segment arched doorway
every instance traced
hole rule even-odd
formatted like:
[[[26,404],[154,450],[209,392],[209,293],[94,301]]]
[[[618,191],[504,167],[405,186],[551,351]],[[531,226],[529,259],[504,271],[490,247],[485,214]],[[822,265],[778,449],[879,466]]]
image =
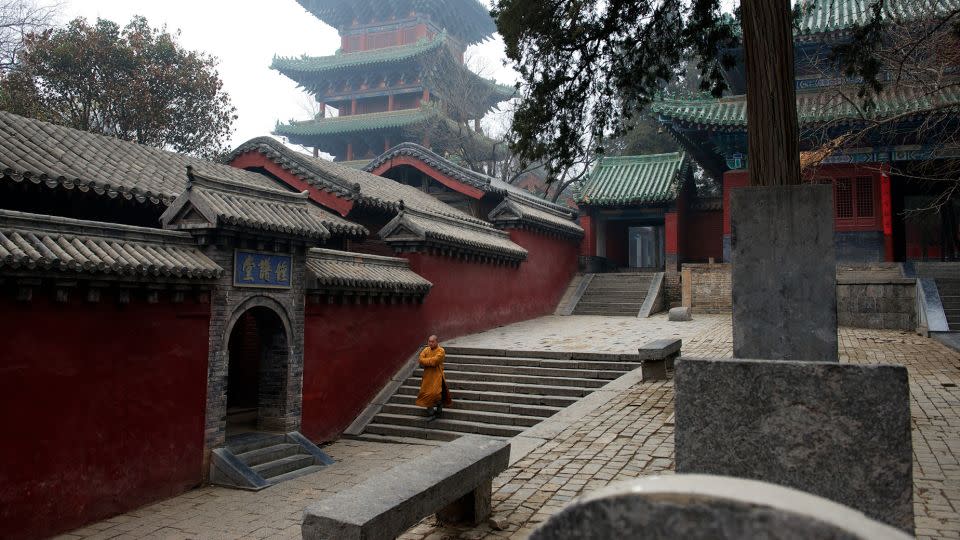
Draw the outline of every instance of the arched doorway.
[[[274,310],[267,307],[257,306],[244,311],[234,323],[228,342],[228,367],[226,393],[226,427],[228,435],[258,430],[267,431],[282,428],[286,398],[289,363],[289,342],[284,323]]]

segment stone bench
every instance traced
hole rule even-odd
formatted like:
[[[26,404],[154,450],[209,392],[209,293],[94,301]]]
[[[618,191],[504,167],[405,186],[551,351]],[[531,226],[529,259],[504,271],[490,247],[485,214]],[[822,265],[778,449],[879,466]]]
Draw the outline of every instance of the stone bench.
[[[509,442],[476,435],[468,435],[442,446],[427,450],[422,455],[308,507],[305,512],[302,524],[302,538],[307,539],[393,539],[433,512],[444,521],[467,521],[475,525],[489,517],[491,511],[492,479],[507,468],[510,449]]]
[[[680,355],[682,343],[681,339],[662,339],[650,342],[639,348],[638,352],[641,365],[642,381],[646,382],[667,379],[666,369],[673,369],[675,359]]]

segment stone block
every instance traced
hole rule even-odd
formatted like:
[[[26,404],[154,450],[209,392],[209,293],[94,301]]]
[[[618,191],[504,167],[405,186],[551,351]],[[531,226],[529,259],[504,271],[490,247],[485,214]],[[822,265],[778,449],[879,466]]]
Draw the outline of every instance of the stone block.
[[[757,187],[739,188],[730,192],[733,319],[733,350],[736,358],[837,361],[837,327],[836,272],[833,220],[823,218],[833,214],[832,187],[827,185],[805,185],[801,186]]]
[[[649,342],[638,349],[638,357],[640,360],[655,359],[662,359],[679,354],[682,346],[682,340],[678,339],[662,339]]]
[[[614,484],[577,499],[538,527],[530,536],[530,540],[561,540],[639,538],[650,540],[735,540],[756,538],[794,540],[813,538],[842,540],[906,540],[911,537],[896,529],[872,520],[853,509],[801,491],[763,482],[718,476],[678,474],[643,478]]]
[[[692,319],[691,312],[691,308],[687,307],[676,307],[670,309],[668,313],[668,320],[676,322],[690,321]]]
[[[392,539],[430,514],[440,511],[464,516],[476,523],[485,520],[490,514],[491,479],[507,468],[511,446],[508,442],[475,435],[466,435],[341,492],[311,505],[305,511],[301,529],[303,539],[371,540]]]
[[[831,362],[679,359],[674,375],[676,471],[680,473],[714,474],[761,480],[799,489],[855,508],[873,518],[912,533],[913,527],[913,505],[911,421],[907,370],[904,366],[839,364]]]
[[[661,380],[666,380],[667,376],[666,367],[666,359],[660,359],[658,360],[643,360],[641,363],[641,378],[642,382],[649,382]]]

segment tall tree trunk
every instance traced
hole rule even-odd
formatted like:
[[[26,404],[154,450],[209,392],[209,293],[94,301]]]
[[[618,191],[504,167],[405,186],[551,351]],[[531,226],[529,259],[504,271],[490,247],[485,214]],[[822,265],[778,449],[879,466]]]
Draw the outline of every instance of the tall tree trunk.
[[[747,88],[748,150],[749,177],[752,185],[763,186],[800,184],[799,142],[794,73],[794,54],[790,2],[786,0],[742,0],[741,5]]]

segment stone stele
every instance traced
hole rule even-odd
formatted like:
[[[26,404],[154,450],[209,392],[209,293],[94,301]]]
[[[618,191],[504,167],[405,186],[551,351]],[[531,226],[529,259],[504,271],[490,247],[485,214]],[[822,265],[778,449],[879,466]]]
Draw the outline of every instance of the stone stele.
[[[733,325],[733,354],[737,358],[838,361],[836,283],[832,187],[825,185],[804,185],[800,186],[746,187],[732,190],[730,194]]]
[[[758,481],[706,475],[671,475],[650,477],[614,484],[575,500],[532,532],[531,540],[568,540],[631,538],[650,540],[734,540],[753,538],[777,540],[905,540],[911,537],[896,529],[877,522],[846,506],[796,490]]]
[[[883,365],[857,365],[822,362],[735,360],[678,359],[675,367],[675,441],[677,473],[712,474],[760,480],[799,489],[855,508],[868,516],[912,533],[913,529],[912,447],[908,376],[905,366]]]

